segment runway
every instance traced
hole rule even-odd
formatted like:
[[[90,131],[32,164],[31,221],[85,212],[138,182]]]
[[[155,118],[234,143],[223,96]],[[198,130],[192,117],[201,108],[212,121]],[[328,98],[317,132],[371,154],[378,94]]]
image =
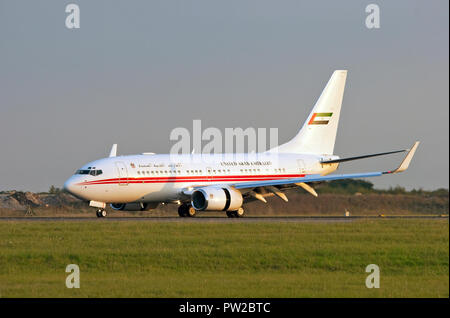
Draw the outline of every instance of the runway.
[[[409,219],[423,219],[448,220],[448,215],[443,216],[351,216],[347,217],[343,216],[287,216],[283,217],[279,216],[249,217],[237,218],[219,217],[209,217],[205,216],[188,218],[174,217],[107,217],[103,218],[91,217],[0,217],[0,222],[86,222],[128,222],[132,221],[162,223],[168,222],[185,223],[272,223],[277,223],[288,222],[292,223],[311,222],[327,223],[332,222],[350,222],[360,220],[364,220]]]

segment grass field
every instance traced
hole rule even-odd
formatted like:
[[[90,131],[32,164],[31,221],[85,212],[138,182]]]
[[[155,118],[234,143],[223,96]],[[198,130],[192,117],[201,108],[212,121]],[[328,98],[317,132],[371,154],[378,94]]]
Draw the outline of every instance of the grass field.
[[[112,222],[0,222],[0,297],[449,297],[449,220],[403,220],[399,219],[325,223],[304,222],[300,223],[159,223],[132,221]],[[365,288],[365,266],[373,263],[380,267],[380,289]],[[67,264],[79,264],[81,285],[80,289],[68,289],[65,285]]]

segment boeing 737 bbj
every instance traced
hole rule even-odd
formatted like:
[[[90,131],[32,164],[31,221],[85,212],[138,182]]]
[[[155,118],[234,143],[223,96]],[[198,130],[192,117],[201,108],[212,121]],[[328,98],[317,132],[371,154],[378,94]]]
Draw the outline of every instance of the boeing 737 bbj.
[[[315,196],[316,192],[309,183],[331,180],[372,177],[402,172],[407,169],[419,143],[415,142],[411,149],[394,151],[346,158],[340,158],[333,153],[347,73],[347,70],[337,70],[333,74],[298,134],[288,142],[265,152],[256,154],[158,154],[146,153],[138,155],[117,156],[117,145],[113,145],[109,157],[87,163],[65,182],[64,188],[77,197],[90,202],[90,206],[97,208],[97,217],[105,217],[107,203],[115,210],[145,211],[156,208],[160,203],[174,203],[179,205],[178,212],[181,217],[193,217],[200,211],[225,211],[228,217],[240,217],[244,215],[243,205],[252,200],[259,200],[266,203],[266,197],[276,195],[284,201],[288,200],[283,190],[298,186]],[[390,154],[400,152],[408,152],[397,169],[390,171],[383,171],[348,174],[331,174],[343,162]]]

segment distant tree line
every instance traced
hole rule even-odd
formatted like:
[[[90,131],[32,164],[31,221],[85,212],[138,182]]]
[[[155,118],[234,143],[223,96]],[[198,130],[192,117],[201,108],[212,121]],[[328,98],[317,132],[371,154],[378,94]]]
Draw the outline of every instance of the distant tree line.
[[[353,194],[357,193],[366,194],[372,193],[389,194],[402,194],[417,195],[440,196],[449,196],[449,190],[442,188],[431,191],[427,191],[422,189],[415,189],[408,191],[403,187],[399,186],[393,187],[386,189],[375,189],[373,183],[365,180],[351,179],[346,179],[344,180],[336,180],[327,182],[319,183],[316,187],[322,193],[345,194]]]
[[[53,194],[58,194],[63,192],[63,190],[59,188],[54,186],[55,185],[51,185],[49,189],[48,193]]]
[[[448,197],[449,195],[449,189],[441,188],[432,191],[428,191],[421,189],[414,189],[409,191],[402,187],[401,186],[391,187],[387,189],[375,189],[373,184],[370,181],[354,179],[347,179],[343,180],[338,180],[316,183],[312,186],[322,193],[343,194],[351,194],[353,195],[357,193],[366,194],[372,193],[387,194],[396,194],[419,195],[427,196]],[[65,192],[65,190],[51,185],[47,193],[52,194],[60,194]],[[11,191],[0,191],[0,194],[7,193]]]

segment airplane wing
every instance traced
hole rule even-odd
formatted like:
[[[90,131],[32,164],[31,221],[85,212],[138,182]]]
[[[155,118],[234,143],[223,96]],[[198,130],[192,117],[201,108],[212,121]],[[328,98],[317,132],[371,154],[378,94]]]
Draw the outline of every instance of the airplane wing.
[[[327,181],[345,179],[364,178],[380,176],[384,174],[393,174],[405,171],[408,168],[414,154],[419,144],[418,140],[409,151],[397,169],[391,171],[369,172],[363,173],[343,174],[329,175],[325,176],[319,175],[311,175],[300,178],[295,178],[279,180],[256,181],[248,182],[236,183],[231,186],[237,189],[245,189],[261,187],[265,187],[287,185],[300,183],[304,183],[322,181]]]
[[[411,161],[420,142],[416,141],[411,149],[407,150],[408,152],[402,162],[395,170],[387,171],[371,172],[347,174],[339,174],[322,176],[318,174],[297,178],[258,181],[231,183],[233,184],[223,184],[224,187],[232,187],[246,194],[246,200],[252,200],[256,199],[266,203],[265,197],[269,192],[261,189],[265,189],[284,200],[284,201],[288,201],[287,197],[281,190],[291,187],[299,186],[314,196],[318,196],[313,188],[306,183],[312,182],[329,181],[334,180],[347,179],[364,178],[380,176],[386,174],[393,174],[405,171],[408,168]],[[187,196],[191,196],[194,190],[205,186],[197,186],[183,189],[182,193]],[[221,186],[219,183],[213,186]]]
[[[379,176],[386,172],[369,172],[367,173],[344,174],[338,175],[330,175],[326,176],[316,175],[312,175],[300,178],[295,178],[279,180],[258,181],[238,183],[231,185],[238,189],[242,189],[260,187],[273,186],[282,185],[286,185],[298,183],[304,183],[322,181],[327,181],[343,179],[362,178],[372,177]]]

